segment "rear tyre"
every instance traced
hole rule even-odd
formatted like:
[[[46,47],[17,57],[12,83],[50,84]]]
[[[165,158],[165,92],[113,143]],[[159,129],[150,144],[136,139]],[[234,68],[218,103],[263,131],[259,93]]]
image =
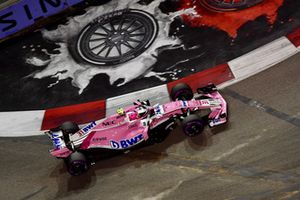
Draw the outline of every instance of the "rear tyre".
[[[184,83],[180,83],[176,85],[172,88],[170,96],[173,101],[178,100],[191,100],[193,97],[193,92],[190,86]]]
[[[68,172],[73,176],[78,176],[86,172],[89,168],[89,163],[87,158],[83,153],[79,152],[73,152],[66,160],[66,164]]]
[[[168,136],[172,130],[173,130],[175,126],[175,122],[173,121],[168,121],[166,122],[158,127],[157,127],[152,130],[150,130],[149,137],[150,141],[151,141],[155,143],[160,143],[164,141]]]
[[[196,114],[192,114],[183,119],[182,123],[182,127],[185,134],[190,137],[193,137],[203,132],[205,124],[203,119],[197,115]]]
[[[79,132],[79,127],[76,123],[68,121],[66,122],[64,122],[61,126],[61,130],[65,133],[72,134],[77,132],[78,130]]]
[[[75,149],[74,145],[70,142],[70,134],[73,134],[80,130],[78,125],[76,123],[68,121],[69,122],[64,122],[60,127],[61,131],[62,129],[64,140],[68,149],[72,151],[76,150]]]
[[[157,129],[159,130],[152,131],[150,135],[150,141],[156,143],[161,143],[168,137],[169,133],[169,131],[166,131],[162,129]]]

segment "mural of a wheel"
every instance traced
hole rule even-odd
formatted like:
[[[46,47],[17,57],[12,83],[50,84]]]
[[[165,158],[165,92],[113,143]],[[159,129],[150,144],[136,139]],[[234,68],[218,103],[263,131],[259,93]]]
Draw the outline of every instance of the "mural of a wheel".
[[[221,12],[232,11],[239,10],[251,7],[263,1],[264,0],[200,0],[202,5],[207,8],[213,10]]]
[[[156,37],[158,32],[158,24],[155,18],[150,14],[141,10],[129,9],[109,13],[99,17],[85,27],[80,34],[77,41],[76,48],[79,56],[85,61],[91,64],[104,66],[120,64],[132,59],[140,55],[152,44]]]

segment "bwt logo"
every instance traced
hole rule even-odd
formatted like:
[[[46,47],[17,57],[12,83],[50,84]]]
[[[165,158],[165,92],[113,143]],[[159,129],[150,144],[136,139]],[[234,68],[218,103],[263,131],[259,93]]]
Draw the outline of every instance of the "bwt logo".
[[[92,122],[80,130],[80,135],[85,135],[87,133],[97,125],[95,121]]]
[[[95,121],[86,126],[82,129],[85,133],[92,129],[95,125],[96,127],[96,122]]]
[[[124,140],[118,141],[120,142],[114,141],[115,140],[110,141],[110,144],[113,149],[125,149],[138,143],[144,139],[143,134],[140,134],[132,138]]]

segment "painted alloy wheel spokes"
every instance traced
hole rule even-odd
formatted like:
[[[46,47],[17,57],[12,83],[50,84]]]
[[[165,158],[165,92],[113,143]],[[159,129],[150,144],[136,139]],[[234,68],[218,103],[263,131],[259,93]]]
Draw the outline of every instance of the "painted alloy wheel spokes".
[[[122,12],[122,14],[116,15],[112,14],[108,14],[85,27],[81,33],[77,42],[77,50],[81,58],[85,60],[86,62],[97,65],[113,65],[125,62],[136,57],[145,51],[153,42],[158,32],[158,24],[152,15],[140,10],[127,10]]]
[[[263,1],[264,0],[200,0],[201,4],[205,7],[211,10],[214,10],[220,12],[232,11],[239,10],[251,7]]]

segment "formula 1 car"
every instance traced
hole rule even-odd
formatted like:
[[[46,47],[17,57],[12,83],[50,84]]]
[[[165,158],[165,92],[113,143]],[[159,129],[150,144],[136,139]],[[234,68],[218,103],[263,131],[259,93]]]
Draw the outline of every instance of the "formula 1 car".
[[[80,129],[76,123],[70,122],[66,122],[61,125],[46,132],[53,142],[55,148],[49,151],[55,157],[64,159],[69,173],[72,175],[79,175],[87,171],[90,165],[90,161],[88,157],[88,151],[95,148],[100,149],[108,149],[116,151],[125,151],[145,141],[162,142],[173,128],[177,121],[181,121],[183,130],[186,135],[192,137],[202,132],[206,123],[211,127],[225,123],[227,120],[227,104],[214,85],[209,85],[205,87],[197,89],[197,94],[194,95],[192,89],[184,83],[180,83],[173,87],[170,94],[172,101],[163,105],[158,104],[151,106],[149,101],[136,101],[133,105],[126,108],[119,108],[116,114],[102,120],[89,123]],[[205,110],[209,112],[205,117],[201,117],[200,113]]]

